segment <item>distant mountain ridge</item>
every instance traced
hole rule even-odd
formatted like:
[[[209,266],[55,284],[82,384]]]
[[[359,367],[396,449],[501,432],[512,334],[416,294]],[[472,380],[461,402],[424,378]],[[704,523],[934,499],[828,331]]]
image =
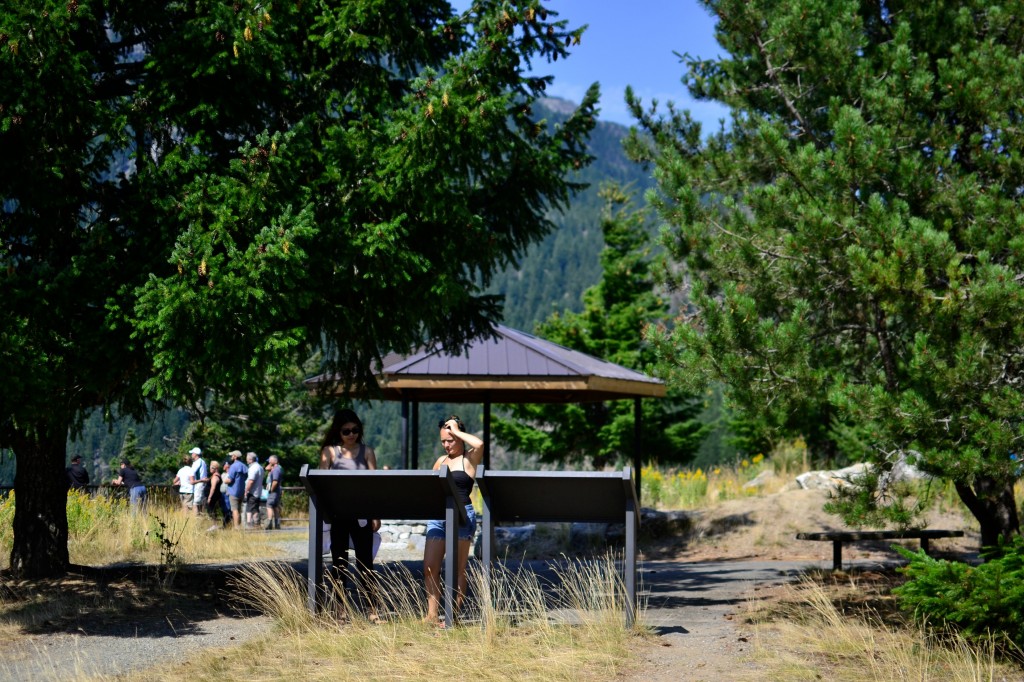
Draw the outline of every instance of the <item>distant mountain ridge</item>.
[[[540,98],[536,101],[537,105],[551,112],[565,116],[571,115],[577,108],[578,104],[566,99],[555,97]]]
[[[632,187],[638,195],[654,185],[648,173],[626,157],[622,149],[622,141],[630,130],[621,124],[598,121],[591,136],[589,150],[595,158],[592,164],[578,173],[578,181],[589,183],[590,187],[572,199],[570,211],[552,216],[557,228],[542,241],[529,247],[525,255],[519,262],[494,278],[488,292],[505,294],[504,323],[511,327],[531,332],[536,324],[555,312],[581,310],[581,296],[584,290],[597,283],[601,275],[599,256],[603,243],[600,222],[603,203],[597,194],[604,183],[613,182]],[[577,105],[567,100],[556,98],[544,98],[537,101],[534,111],[537,119],[546,119],[551,126],[561,122],[574,112]]]

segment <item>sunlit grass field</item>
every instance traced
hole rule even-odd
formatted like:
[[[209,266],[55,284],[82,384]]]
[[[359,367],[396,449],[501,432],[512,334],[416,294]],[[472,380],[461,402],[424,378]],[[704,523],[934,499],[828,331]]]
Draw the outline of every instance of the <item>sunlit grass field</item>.
[[[805,443],[799,439],[779,446],[769,457],[762,454],[742,458],[730,464],[717,465],[709,468],[647,466],[641,470],[641,494],[644,505],[664,509],[694,510],[707,508],[719,502],[744,497],[751,497],[776,492],[797,475],[810,470],[810,457]],[[757,477],[764,479],[759,486],[747,486]]]
[[[133,512],[125,499],[69,490],[67,504],[70,561],[75,565],[97,566],[123,562],[148,563],[172,568],[183,564],[237,561],[273,558],[280,550],[259,533],[220,529],[220,523],[205,515],[196,516],[185,512],[173,502],[152,501],[141,512]],[[7,568],[13,538],[13,518],[17,495],[13,493],[0,501],[0,568]]]

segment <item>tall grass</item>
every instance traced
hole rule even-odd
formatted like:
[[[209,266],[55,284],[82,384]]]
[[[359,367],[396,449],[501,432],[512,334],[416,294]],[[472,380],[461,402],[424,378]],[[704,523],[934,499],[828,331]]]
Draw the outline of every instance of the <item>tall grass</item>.
[[[367,619],[358,604],[366,595],[349,594],[328,577],[326,609],[315,615],[308,612],[305,578],[283,563],[254,563],[232,591],[240,596],[245,607],[269,615],[276,625],[272,636],[247,644],[243,650],[192,653],[190,667],[159,670],[161,680],[240,680],[239,670],[259,671],[258,679],[380,680],[463,679],[505,681],[509,679],[576,680],[615,678],[629,662],[629,647],[636,632],[623,628],[624,594],[613,559],[593,563],[579,562],[562,569],[557,590],[545,589],[532,571],[497,569],[488,581],[478,570],[471,575],[472,604],[467,606],[460,626],[446,629],[420,622],[425,605],[419,581],[401,566],[381,566],[376,587],[383,619],[378,625]],[[153,669],[130,675],[127,679],[151,679]]]
[[[997,659],[998,639],[994,636],[981,645],[973,645],[961,637],[943,632],[887,622],[880,616],[845,615],[836,605],[830,592],[817,583],[806,581],[798,585],[788,587],[782,605],[754,612],[755,644],[758,660],[766,668],[765,679],[806,680],[822,679],[856,682],[868,680],[931,682],[975,682],[1012,679],[1020,679],[1020,668]]]
[[[82,565],[105,565],[122,562],[152,563],[157,565],[219,562],[265,558],[280,551],[261,534],[220,529],[220,523],[205,515],[197,516],[184,512],[174,503],[150,503],[144,511],[132,511],[126,500],[69,490],[67,501],[69,536],[68,545],[71,563]],[[6,568],[13,540],[13,517],[16,502],[14,492],[0,501],[0,567]]]
[[[661,508],[680,509],[697,509],[711,507],[718,502],[743,497],[754,497],[765,493],[764,487],[744,487],[764,471],[773,470],[774,466],[770,460],[759,454],[749,458],[744,458],[731,465],[716,466],[706,471],[704,469],[644,467],[641,472],[642,498],[645,504]]]

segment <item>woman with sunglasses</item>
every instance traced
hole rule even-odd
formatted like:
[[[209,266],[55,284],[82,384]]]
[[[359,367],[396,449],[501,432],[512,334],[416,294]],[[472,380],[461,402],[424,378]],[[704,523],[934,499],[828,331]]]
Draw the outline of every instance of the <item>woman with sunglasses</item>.
[[[466,567],[473,537],[476,527],[476,514],[469,497],[475,481],[476,469],[483,457],[483,441],[475,435],[466,432],[461,420],[454,415],[439,423],[441,443],[446,454],[438,458],[432,468],[437,471],[443,466],[448,466],[457,492],[457,503],[464,505],[468,516],[468,523],[459,527],[459,538],[458,542],[456,610],[460,608],[467,589]],[[428,607],[424,622],[438,625],[441,591],[440,574],[445,552],[445,523],[441,521],[430,521],[427,525],[424,555],[424,578]]]
[[[375,603],[372,576],[373,552],[373,533],[380,528],[380,520],[354,519],[332,519],[330,532],[332,564],[335,572],[343,576],[348,575],[348,549],[350,545],[354,550],[361,583],[367,597],[371,620],[376,620]],[[319,468],[343,470],[373,470],[378,469],[374,449],[363,443],[363,424],[351,409],[342,409],[336,413],[322,443]]]

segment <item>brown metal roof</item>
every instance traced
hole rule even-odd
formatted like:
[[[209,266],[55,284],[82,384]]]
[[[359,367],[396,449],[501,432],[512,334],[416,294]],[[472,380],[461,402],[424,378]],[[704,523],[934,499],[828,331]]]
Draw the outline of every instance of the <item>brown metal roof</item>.
[[[451,355],[437,345],[406,356],[393,354],[386,357],[378,380],[381,399],[429,402],[564,403],[647,397],[665,397],[666,386],[659,380],[621,366],[564,347],[524,332],[497,325],[491,338],[475,340],[462,355]],[[306,382],[316,386],[329,379],[322,375]]]

